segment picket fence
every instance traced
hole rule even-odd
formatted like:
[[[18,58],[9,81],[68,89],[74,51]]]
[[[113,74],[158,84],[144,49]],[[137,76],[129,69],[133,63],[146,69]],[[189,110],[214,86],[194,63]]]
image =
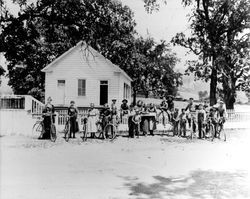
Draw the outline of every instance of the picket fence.
[[[227,123],[232,124],[238,124],[250,122],[250,112],[236,112],[233,110],[227,110],[228,117],[227,119]],[[59,109],[57,110],[56,110],[58,117],[56,121],[57,123],[56,125],[60,128],[58,129],[63,129],[64,126],[67,120],[67,110],[65,109]],[[87,113],[88,107],[81,107],[79,110],[78,118],[78,122],[80,126],[83,126],[83,120],[86,116],[87,118]],[[125,131],[128,130],[128,119],[127,117],[123,117],[121,123],[119,124],[119,128],[121,131]],[[163,122],[163,118],[164,117],[160,116],[156,118],[159,122],[157,126],[157,129],[160,130],[167,130],[171,127],[168,125],[164,129]]]

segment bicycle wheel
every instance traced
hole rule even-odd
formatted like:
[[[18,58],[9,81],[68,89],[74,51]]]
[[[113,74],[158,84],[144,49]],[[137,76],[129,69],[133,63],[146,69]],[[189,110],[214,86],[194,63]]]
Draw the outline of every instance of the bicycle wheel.
[[[42,121],[38,121],[33,125],[32,130],[32,134],[40,138],[42,138],[44,131],[43,125]]]
[[[51,124],[50,135],[50,140],[53,142],[55,142],[57,138],[56,132],[56,128],[54,124]]]
[[[116,127],[112,124],[107,124],[104,129],[104,133],[106,138],[108,138],[112,140],[116,137]]]
[[[223,134],[224,140],[225,142],[227,138],[226,137],[226,133],[224,129],[223,128],[223,124],[219,124],[218,127],[218,138],[220,139],[222,134]]]
[[[215,128],[213,124],[209,124],[209,134],[211,138],[211,141],[213,141],[215,136],[215,132],[216,134],[215,129]]]
[[[69,140],[70,124],[69,122],[66,122],[64,130],[64,137],[66,142],[70,141]]]

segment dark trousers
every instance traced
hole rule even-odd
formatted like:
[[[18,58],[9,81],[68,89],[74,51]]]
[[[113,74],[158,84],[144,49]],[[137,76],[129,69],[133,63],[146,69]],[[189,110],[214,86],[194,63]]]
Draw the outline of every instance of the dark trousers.
[[[186,121],[180,121],[180,134],[182,137],[182,133],[185,138],[186,136]]]
[[[178,135],[178,131],[179,127],[178,129],[179,125],[179,121],[173,121],[173,135]]]
[[[139,136],[140,128],[140,123],[134,123],[134,134],[137,136]]]
[[[203,126],[204,122],[202,121],[198,121],[198,128],[199,134],[199,138],[203,138],[204,137]]]
[[[70,132],[69,136],[71,139],[73,133],[73,138],[75,138],[75,134],[77,130],[77,126],[76,119],[77,118],[74,117],[70,118]]]
[[[195,121],[191,118],[188,118],[188,122],[189,126],[190,129],[192,124],[192,128],[193,132],[196,132],[196,125]]]
[[[50,139],[50,135],[51,125],[51,117],[49,116],[45,116],[43,121],[44,127],[44,132],[42,136],[42,139]]]
[[[132,120],[132,116],[129,116],[128,119],[128,125],[129,133],[129,137],[134,137],[133,130],[134,132],[133,128],[134,130],[134,126]]]

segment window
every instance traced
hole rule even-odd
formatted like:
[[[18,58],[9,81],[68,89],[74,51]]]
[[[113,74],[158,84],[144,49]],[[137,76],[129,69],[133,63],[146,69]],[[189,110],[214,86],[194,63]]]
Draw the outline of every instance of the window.
[[[78,79],[78,96],[86,96],[86,80],[84,79]]]
[[[130,86],[128,84],[124,83],[123,97],[125,99],[131,98],[130,97]]]
[[[65,86],[65,80],[58,80],[57,85],[59,87]]]

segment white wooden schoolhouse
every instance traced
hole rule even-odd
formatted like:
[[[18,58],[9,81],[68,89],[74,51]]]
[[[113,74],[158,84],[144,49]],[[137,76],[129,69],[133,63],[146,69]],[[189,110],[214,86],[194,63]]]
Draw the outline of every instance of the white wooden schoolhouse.
[[[93,103],[97,106],[103,105],[106,103],[110,104],[112,99],[117,99],[117,104],[121,104],[122,100],[126,99],[131,103],[131,83],[132,79],[120,68],[114,64],[90,46],[87,45],[82,41],[57,58],[51,63],[41,70],[45,73],[45,100],[50,96],[53,100],[52,103],[56,106],[69,106],[70,101],[73,99],[78,107],[86,107]]]

